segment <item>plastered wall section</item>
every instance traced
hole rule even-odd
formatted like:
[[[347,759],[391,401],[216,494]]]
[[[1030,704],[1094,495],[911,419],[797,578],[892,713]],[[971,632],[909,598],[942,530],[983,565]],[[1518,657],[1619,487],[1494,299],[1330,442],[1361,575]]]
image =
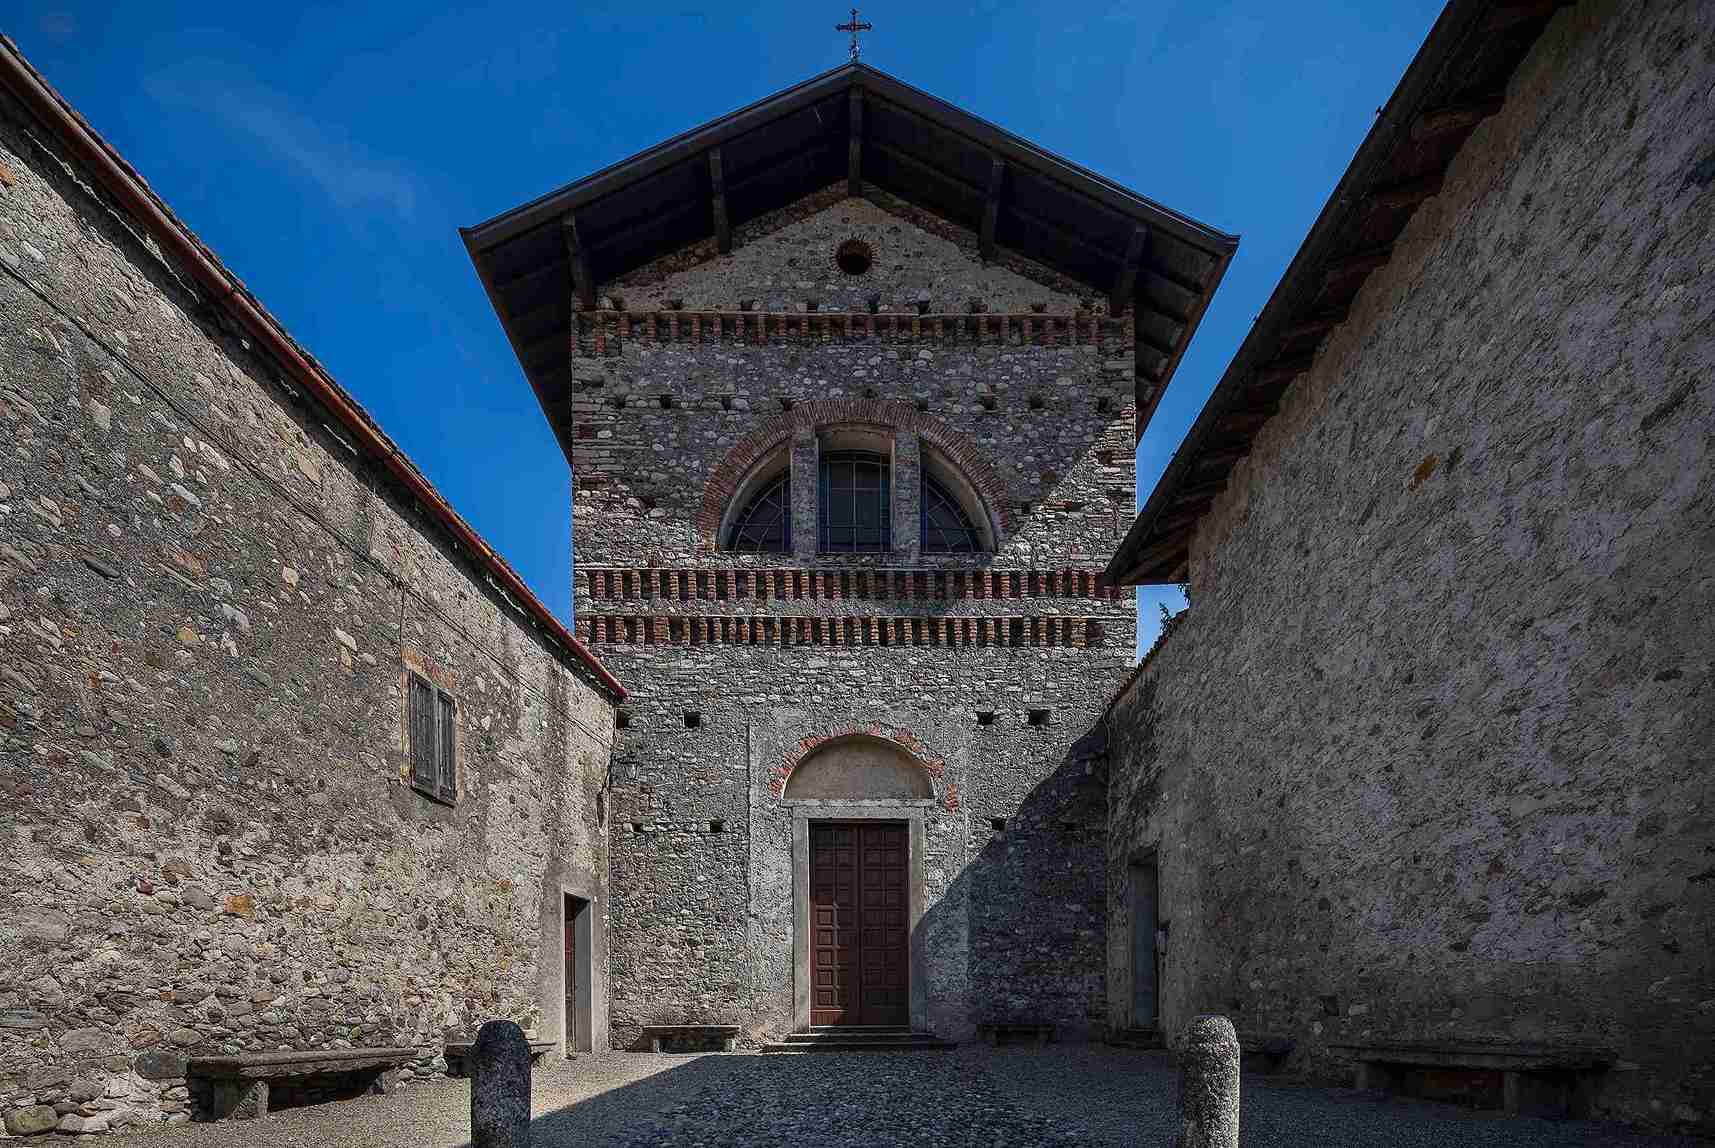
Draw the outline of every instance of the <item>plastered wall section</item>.
[[[1158,849],[1165,935],[1163,1016],[1170,1030],[1204,1009],[1232,1014],[1241,1031],[1292,1036],[1302,1066],[1329,1075],[1344,1072],[1332,1042],[1410,1039],[1596,1044],[1615,1054],[1597,1103],[1611,1117],[1705,1127],[1715,1118],[1715,976],[1707,924],[1715,913],[1711,652],[1715,645],[1715,490],[1711,481],[1715,166],[1707,124],[1715,61],[1701,4],[1584,4],[1557,16],[1512,81],[1504,110],[1477,130],[1309,372],[1300,379],[1197,533],[1189,615],[1114,711],[1109,857],[1110,1020],[1123,1024],[1130,995],[1128,859]]]
[[[388,1045],[416,1046],[414,1073],[435,1072],[443,1038],[500,1015],[550,1038],[562,1032],[560,901],[566,890],[605,906],[605,839],[599,811],[612,727],[611,702],[540,641],[527,623],[237,337],[221,332],[157,255],[12,104],[0,105],[0,548],[0,993],[0,1096],[11,1109],[55,1104],[84,1131],[186,1117],[185,1057],[214,1051]],[[434,803],[409,787],[402,709],[407,666],[459,699],[457,805]],[[595,1024],[605,1026],[605,933],[596,928]]]

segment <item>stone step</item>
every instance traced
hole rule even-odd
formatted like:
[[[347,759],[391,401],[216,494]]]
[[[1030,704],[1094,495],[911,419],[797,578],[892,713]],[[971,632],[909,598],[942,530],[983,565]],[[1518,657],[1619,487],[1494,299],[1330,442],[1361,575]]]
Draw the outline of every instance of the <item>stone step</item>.
[[[1165,1049],[1165,1041],[1159,1029],[1134,1027],[1108,1037],[1106,1043],[1111,1046],[1141,1049]]]
[[[899,1028],[842,1026],[836,1029],[822,1028],[806,1033],[791,1033],[782,1040],[765,1044],[760,1051],[766,1053],[804,1054],[824,1052],[944,1050],[956,1047],[954,1042],[943,1041],[929,1034]]]

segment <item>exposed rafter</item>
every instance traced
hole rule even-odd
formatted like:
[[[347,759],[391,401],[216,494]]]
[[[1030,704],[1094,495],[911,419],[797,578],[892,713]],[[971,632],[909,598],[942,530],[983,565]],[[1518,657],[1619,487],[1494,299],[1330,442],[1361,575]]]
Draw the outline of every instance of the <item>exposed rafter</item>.
[[[861,162],[864,101],[862,88],[854,85],[848,93],[849,129],[847,168],[847,194],[856,198],[862,194]]]
[[[1336,281],[1360,274],[1367,274],[1376,270],[1385,265],[1391,256],[1391,244],[1355,252],[1340,259],[1333,260],[1326,265],[1325,278],[1329,281]]]
[[[1388,209],[1413,208],[1440,192],[1443,181],[1443,172],[1437,171],[1427,176],[1407,181],[1376,190],[1366,197],[1366,203]]]
[[[1282,342],[1290,342],[1305,338],[1320,338],[1345,321],[1348,313],[1345,308],[1315,315],[1287,326],[1280,335]]]
[[[561,228],[570,266],[573,289],[580,309],[589,310],[595,308],[595,284],[591,275],[586,255],[580,240],[574,212],[569,212],[562,217]]]
[[[712,211],[718,251],[724,255],[732,250],[732,239],[727,210],[721,150],[718,146],[709,150],[709,166],[712,195]]]
[[[997,156],[992,156],[989,180],[979,240],[979,255],[984,262],[993,261],[996,251],[995,236],[1000,204],[1000,196],[1005,170],[1005,161]]]
[[[1129,241],[1123,264],[1117,276],[1114,287],[1110,294],[1109,314],[1120,315],[1130,303],[1133,295],[1139,267],[1149,237],[1149,229],[1144,224],[1136,224]]]
[[[1414,140],[1421,142],[1429,141],[1444,135],[1469,129],[1499,111],[1504,103],[1504,93],[1491,93],[1479,97],[1443,106],[1423,113],[1412,125],[1411,135]]]

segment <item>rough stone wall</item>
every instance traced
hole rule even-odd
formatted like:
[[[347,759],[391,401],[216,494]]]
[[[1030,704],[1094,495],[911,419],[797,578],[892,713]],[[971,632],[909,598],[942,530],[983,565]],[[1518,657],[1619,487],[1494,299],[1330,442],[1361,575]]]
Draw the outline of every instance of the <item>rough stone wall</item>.
[[[0,896],[0,1104],[71,1131],[186,1117],[185,1057],[218,1051],[381,1045],[417,1046],[417,1072],[434,1070],[443,1036],[503,1015],[547,1035],[560,1033],[560,889],[604,902],[605,835],[600,812],[612,723],[612,702],[571,669],[442,537],[236,336],[225,333],[158,253],[60,154],[58,144],[10,103],[0,103],[0,464]],[[434,802],[408,786],[402,700],[406,666],[430,675],[460,701],[457,805]],[[597,952],[597,1025],[605,1021]]]
[[[733,252],[715,259],[709,245],[662,259],[606,287],[632,310],[660,310],[673,301],[690,310],[731,309],[744,302],[776,312],[800,310],[812,300],[825,310],[864,312],[873,299],[885,310],[909,311],[925,300],[935,312],[964,312],[973,300],[996,312],[1028,312],[1034,304],[1064,315],[1086,301],[1094,304],[1102,294],[1077,285],[1040,266],[1011,259],[982,262],[972,233],[924,214],[874,189],[866,189],[875,199],[846,196],[844,183],[737,231]],[[846,274],[834,261],[840,245],[854,240],[866,245],[875,258],[870,270],[860,275]],[[681,268],[687,254],[700,261]]]
[[[1205,519],[1193,544],[1190,612],[1113,711],[1109,858],[1110,1020],[1124,1024],[1130,992],[1127,860],[1158,849],[1166,937],[1162,1014],[1171,1028],[1203,1009],[1230,1013],[1243,1030],[1295,1037],[1301,1063],[1315,1072],[1341,1072],[1332,1042],[1405,1039],[1534,1041],[1608,1046],[1617,1056],[1597,1102],[1611,1116],[1710,1127],[1715,1118],[1715,974],[1707,924],[1715,915],[1711,676],[1715,631],[1715,484],[1711,484],[1715,300],[1707,285],[1715,257],[1715,164],[1706,123],[1715,70],[1704,4],[1584,4],[1558,14],[1512,81],[1505,109],[1478,129],[1453,163],[1440,195],[1423,207]]]
[[[615,747],[612,854],[612,1031],[616,1047],[636,1045],[641,1024],[682,1022],[741,1023],[751,1038],[792,1031],[793,952],[791,811],[778,792],[786,761],[802,743],[854,730],[912,737],[920,757],[944,764],[926,820],[925,912],[918,940],[927,950],[928,1027],[943,1037],[968,1038],[979,1020],[1012,1018],[1054,1021],[1069,1040],[1100,1032],[1103,1016],[1103,856],[1104,788],[1094,730],[1102,699],[1089,683],[1114,682],[1123,671],[1124,651],[914,648],[615,647],[602,658],[634,688]],[[1045,727],[1028,723],[1031,708],[1052,711]],[[978,725],[977,710],[994,712],[993,724]],[[701,715],[697,728],[685,728],[685,711]]]
[[[1000,266],[985,266],[970,252],[862,199],[848,199],[710,262],[664,277],[650,291],[685,302],[686,315],[602,313],[581,323],[573,393],[574,542],[579,563],[603,566],[766,564],[766,557],[713,553],[698,519],[711,481],[734,448],[787,413],[814,402],[886,403],[917,414],[969,448],[996,480],[991,509],[1009,520],[996,564],[1023,567],[1073,562],[1101,566],[1131,517],[1134,497],[1134,350],[1130,319],[1073,314],[1076,302]],[[725,314],[717,331],[694,311],[776,288],[777,281],[810,282],[856,315],[770,311],[766,333],[761,312]],[[903,298],[897,314],[869,315],[861,297],[875,292],[890,300],[914,292],[922,280],[984,293],[985,314],[923,320]],[[847,235],[864,237],[876,250],[876,266],[836,293],[833,253]],[[1050,303],[1053,312],[1035,315],[1020,300]],[[899,413],[877,410],[876,421],[897,423]]]
[[[1103,1010],[1102,781],[1092,734],[1103,698],[1123,674],[1136,621],[1132,595],[1097,586],[1096,575],[1130,518],[1133,494],[1134,350],[1130,318],[1078,312],[1078,298],[975,255],[975,239],[863,199],[809,200],[782,227],[740,239],[731,256],[671,259],[603,292],[623,295],[628,312],[585,317],[574,362],[574,537],[578,628],[632,691],[616,741],[612,859],[613,1042],[638,1047],[645,1023],[739,1022],[750,1040],[791,1031],[794,1021],[793,815],[781,792],[788,761],[808,746],[853,729],[908,739],[936,767],[934,800],[907,812],[923,821],[922,1022],[943,1036],[968,1037],[981,1019],[1055,1020],[1070,1039],[1100,1030]],[[797,503],[795,554],[731,554],[716,547],[721,514],[747,474],[771,456],[814,472],[813,434],[830,426],[867,426],[895,434],[895,549],[887,554],[817,555],[813,495]],[[979,490],[999,539],[995,554],[924,556],[916,550],[916,464],[953,468]],[[846,279],[832,262],[839,243],[865,240],[877,256],[871,272]],[[914,302],[926,292],[963,316],[920,316]],[[732,312],[745,299],[769,308],[766,330],[760,311]]]

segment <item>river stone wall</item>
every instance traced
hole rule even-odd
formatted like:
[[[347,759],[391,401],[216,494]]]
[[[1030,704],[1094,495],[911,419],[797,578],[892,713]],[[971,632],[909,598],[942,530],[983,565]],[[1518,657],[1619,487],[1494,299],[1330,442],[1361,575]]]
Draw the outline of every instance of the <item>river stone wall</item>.
[[[1111,1021],[1125,1024],[1130,992],[1128,861],[1157,850],[1165,934],[1163,1016],[1170,1031],[1203,1010],[1230,1014],[1243,1032],[1292,1037],[1301,1068],[1349,1080],[1332,1043],[1405,1039],[1605,1045],[1616,1055],[1596,1103],[1609,1116],[1710,1128],[1715,1117],[1715,979],[1707,923],[1715,917],[1715,706],[1710,705],[1715,626],[1714,374],[1715,154],[1706,126],[1715,72],[1704,5],[1607,2],[1561,11],[1513,79],[1504,110],[1479,128],[1450,167],[1442,192],[1421,209],[1200,526],[1192,552],[1190,611],[1114,709],[1108,869]]]
[[[435,1070],[443,1037],[499,1015],[549,1036],[561,1033],[560,916],[562,888],[605,905],[603,803],[612,703],[562,657],[400,496],[193,294],[16,105],[0,101],[0,630],[0,1097],[10,1131],[84,1131],[186,1117],[185,1058],[205,1052],[413,1044],[419,1072]],[[457,805],[438,803],[408,786],[401,693],[407,667],[429,676],[460,702]],[[603,931],[597,927],[595,1016],[604,1045]]]

